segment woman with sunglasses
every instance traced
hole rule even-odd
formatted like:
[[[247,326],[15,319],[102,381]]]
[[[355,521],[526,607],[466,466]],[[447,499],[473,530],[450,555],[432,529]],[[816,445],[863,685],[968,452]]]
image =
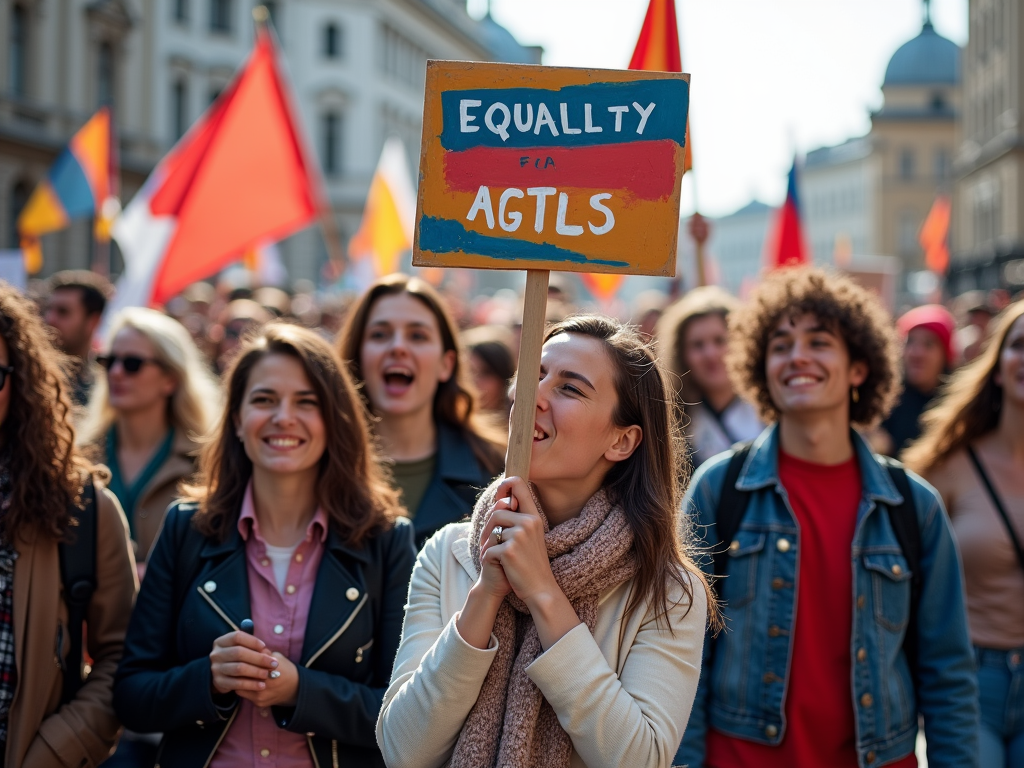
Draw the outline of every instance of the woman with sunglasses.
[[[111,703],[113,682],[137,585],[125,519],[114,496],[103,486],[105,472],[84,460],[75,450],[68,383],[62,368],[64,356],[55,350],[32,303],[0,281],[0,767],[47,768],[54,766],[95,766],[106,757],[120,728]],[[91,660],[91,671],[83,682],[81,660],[86,654]],[[70,589],[89,578],[93,591]],[[69,582],[72,572],[84,578]]]
[[[476,398],[469,385],[456,327],[440,295],[425,281],[397,273],[378,279],[354,305],[338,340],[341,356],[348,364],[375,419],[375,430],[385,456],[392,461],[392,479],[414,524],[418,545],[445,524],[468,517],[479,490],[502,470],[505,435],[478,414]]]
[[[388,767],[529,768],[669,767],[680,741],[696,692],[710,598],[707,583],[687,552],[687,538],[677,532],[685,456],[675,445],[678,437],[669,391],[654,354],[634,330],[601,316],[576,316],[549,329],[542,352],[529,484],[519,477],[501,478],[482,493],[469,522],[450,524],[425,543],[413,573],[402,640],[376,731]]]
[[[219,391],[187,328],[160,312],[143,308],[127,308],[114,318],[109,335],[109,351],[96,359],[107,375],[94,386],[81,432],[80,443],[91,459],[107,465],[111,471],[110,489],[117,496],[128,519],[141,576],[145,562],[160,529],[166,509],[179,495],[178,485],[193,475],[199,446],[196,441],[209,431],[219,402]]]
[[[367,416],[350,377],[331,346],[313,330],[274,321],[244,342],[225,375],[226,402],[219,428],[202,453],[199,483],[168,514],[131,620],[115,688],[115,706],[126,727],[141,731],[164,730],[159,763],[177,768],[257,766],[380,768],[382,759],[374,739],[374,726],[399,642],[409,579],[415,556],[412,531],[387,481],[369,435]]]

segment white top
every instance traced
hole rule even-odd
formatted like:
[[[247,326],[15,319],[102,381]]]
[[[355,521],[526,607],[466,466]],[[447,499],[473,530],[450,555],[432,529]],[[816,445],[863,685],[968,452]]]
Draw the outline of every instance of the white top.
[[[594,635],[582,624],[567,633],[525,669],[553,709],[574,745],[570,768],[668,768],[679,745],[696,694],[707,614],[704,586],[693,580],[693,607],[676,584],[669,585],[669,616],[674,632],[656,621],[650,605],[622,620],[632,584],[632,579],[600,595]],[[498,646],[493,634],[487,650],[470,647],[456,630],[457,615],[477,577],[470,550],[471,522],[448,525],[427,541],[413,570],[402,639],[377,725],[377,740],[389,768],[440,768],[448,763],[463,725],[477,698]]]
[[[301,541],[294,545],[286,547],[281,547],[265,544],[266,554],[271,563],[273,570],[276,584],[279,591],[283,594],[288,572],[292,558]]]
[[[703,403],[684,407],[689,420],[685,432],[691,453],[691,459],[694,469],[712,457],[727,450],[735,443],[753,440],[762,432],[765,426],[760,420],[756,408],[745,400],[735,397],[718,417]]]

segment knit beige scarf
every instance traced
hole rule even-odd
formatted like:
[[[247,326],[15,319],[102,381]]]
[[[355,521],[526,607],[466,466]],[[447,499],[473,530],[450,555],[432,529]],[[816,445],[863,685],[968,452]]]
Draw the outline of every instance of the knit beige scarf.
[[[543,652],[538,633],[527,606],[513,592],[503,601],[492,630],[500,645],[477,698],[466,720],[456,744],[450,765],[454,768],[568,768],[573,748],[570,738],[559,723],[555,713],[525,670]],[[550,529],[544,513],[545,541],[554,577],[581,620],[593,634],[596,623],[600,593],[633,577],[637,567],[632,551],[633,536],[622,508],[611,506],[603,489],[587,502],[579,516]],[[499,479],[480,495],[472,515],[471,554],[479,572],[480,555],[479,538],[494,498]]]

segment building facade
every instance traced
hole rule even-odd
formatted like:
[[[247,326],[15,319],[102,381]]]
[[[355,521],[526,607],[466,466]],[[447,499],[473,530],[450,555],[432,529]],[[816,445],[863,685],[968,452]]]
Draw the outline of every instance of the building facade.
[[[271,13],[308,141],[320,161],[335,218],[344,240],[355,232],[384,139],[395,134],[405,142],[412,179],[418,164],[425,68],[427,58],[540,63],[540,48],[521,46],[488,16],[476,21],[468,15],[463,0],[41,0],[0,0],[0,118],[0,247],[16,247],[15,218],[30,193],[69,138],[101,104],[112,104],[120,137],[123,201],[128,201],[158,161],[223,90],[251,50],[254,38],[253,7],[262,3]],[[43,239],[44,275],[61,268],[88,266],[92,256],[91,222],[83,221]],[[284,241],[279,249],[291,278],[316,279],[328,256],[319,231],[312,227]]]
[[[964,58],[964,105],[961,124],[962,139],[956,157],[957,193],[954,199],[955,235],[949,282],[954,294],[977,288],[1005,287],[1015,292],[1024,288],[1024,115],[1024,0],[969,0],[969,39]]]

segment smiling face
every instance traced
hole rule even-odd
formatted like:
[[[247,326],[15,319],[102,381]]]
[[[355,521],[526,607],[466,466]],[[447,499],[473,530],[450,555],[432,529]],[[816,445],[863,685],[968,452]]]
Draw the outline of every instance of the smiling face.
[[[836,333],[823,325],[814,315],[805,314],[795,318],[783,317],[769,337],[766,361],[766,375],[769,392],[774,405],[783,418],[789,415],[798,416],[842,410],[848,414],[852,387],[861,385],[867,377],[867,365],[862,361],[851,362],[847,344]]]
[[[267,354],[251,370],[239,411],[235,416],[237,436],[242,440],[247,455],[252,462],[254,475],[262,472],[278,474],[309,473],[314,481],[318,472],[318,465],[326,447],[326,432],[319,399],[300,361],[290,355]]]
[[[628,458],[639,442],[639,427],[618,427],[612,419],[618,402],[614,378],[614,365],[601,340],[577,334],[563,333],[548,340],[543,347],[531,463],[530,480],[539,484],[551,484],[565,481],[598,487],[615,462]],[[623,436],[631,430],[635,431],[631,438]]]
[[[445,351],[437,319],[425,304],[408,293],[383,296],[377,300],[368,316],[360,351],[360,362],[367,396],[375,413],[382,416],[403,415],[432,410],[434,399],[439,383],[446,381],[454,374],[456,354],[452,349]]]
[[[177,380],[156,362],[157,350],[154,344],[142,333],[132,328],[123,328],[114,338],[108,354],[118,359],[107,372],[108,392],[108,401],[111,407],[120,413],[144,412],[158,404],[164,404],[174,393],[177,387]],[[123,363],[124,357],[136,357],[147,361],[134,373],[127,372]]]
[[[998,385],[1002,387],[1004,402],[1011,402],[1018,408],[1024,408],[1024,315],[1015,321],[1008,332],[999,357],[995,380]]]
[[[687,324],[685,336],[682,342],[682,358],[684,369],[688,370],[698,388],[704,394],[731,389],[731,385],[724,360],[728,344],[728,334],[725,318],[717,314],[711,314],[701,317],[696,317]]]

